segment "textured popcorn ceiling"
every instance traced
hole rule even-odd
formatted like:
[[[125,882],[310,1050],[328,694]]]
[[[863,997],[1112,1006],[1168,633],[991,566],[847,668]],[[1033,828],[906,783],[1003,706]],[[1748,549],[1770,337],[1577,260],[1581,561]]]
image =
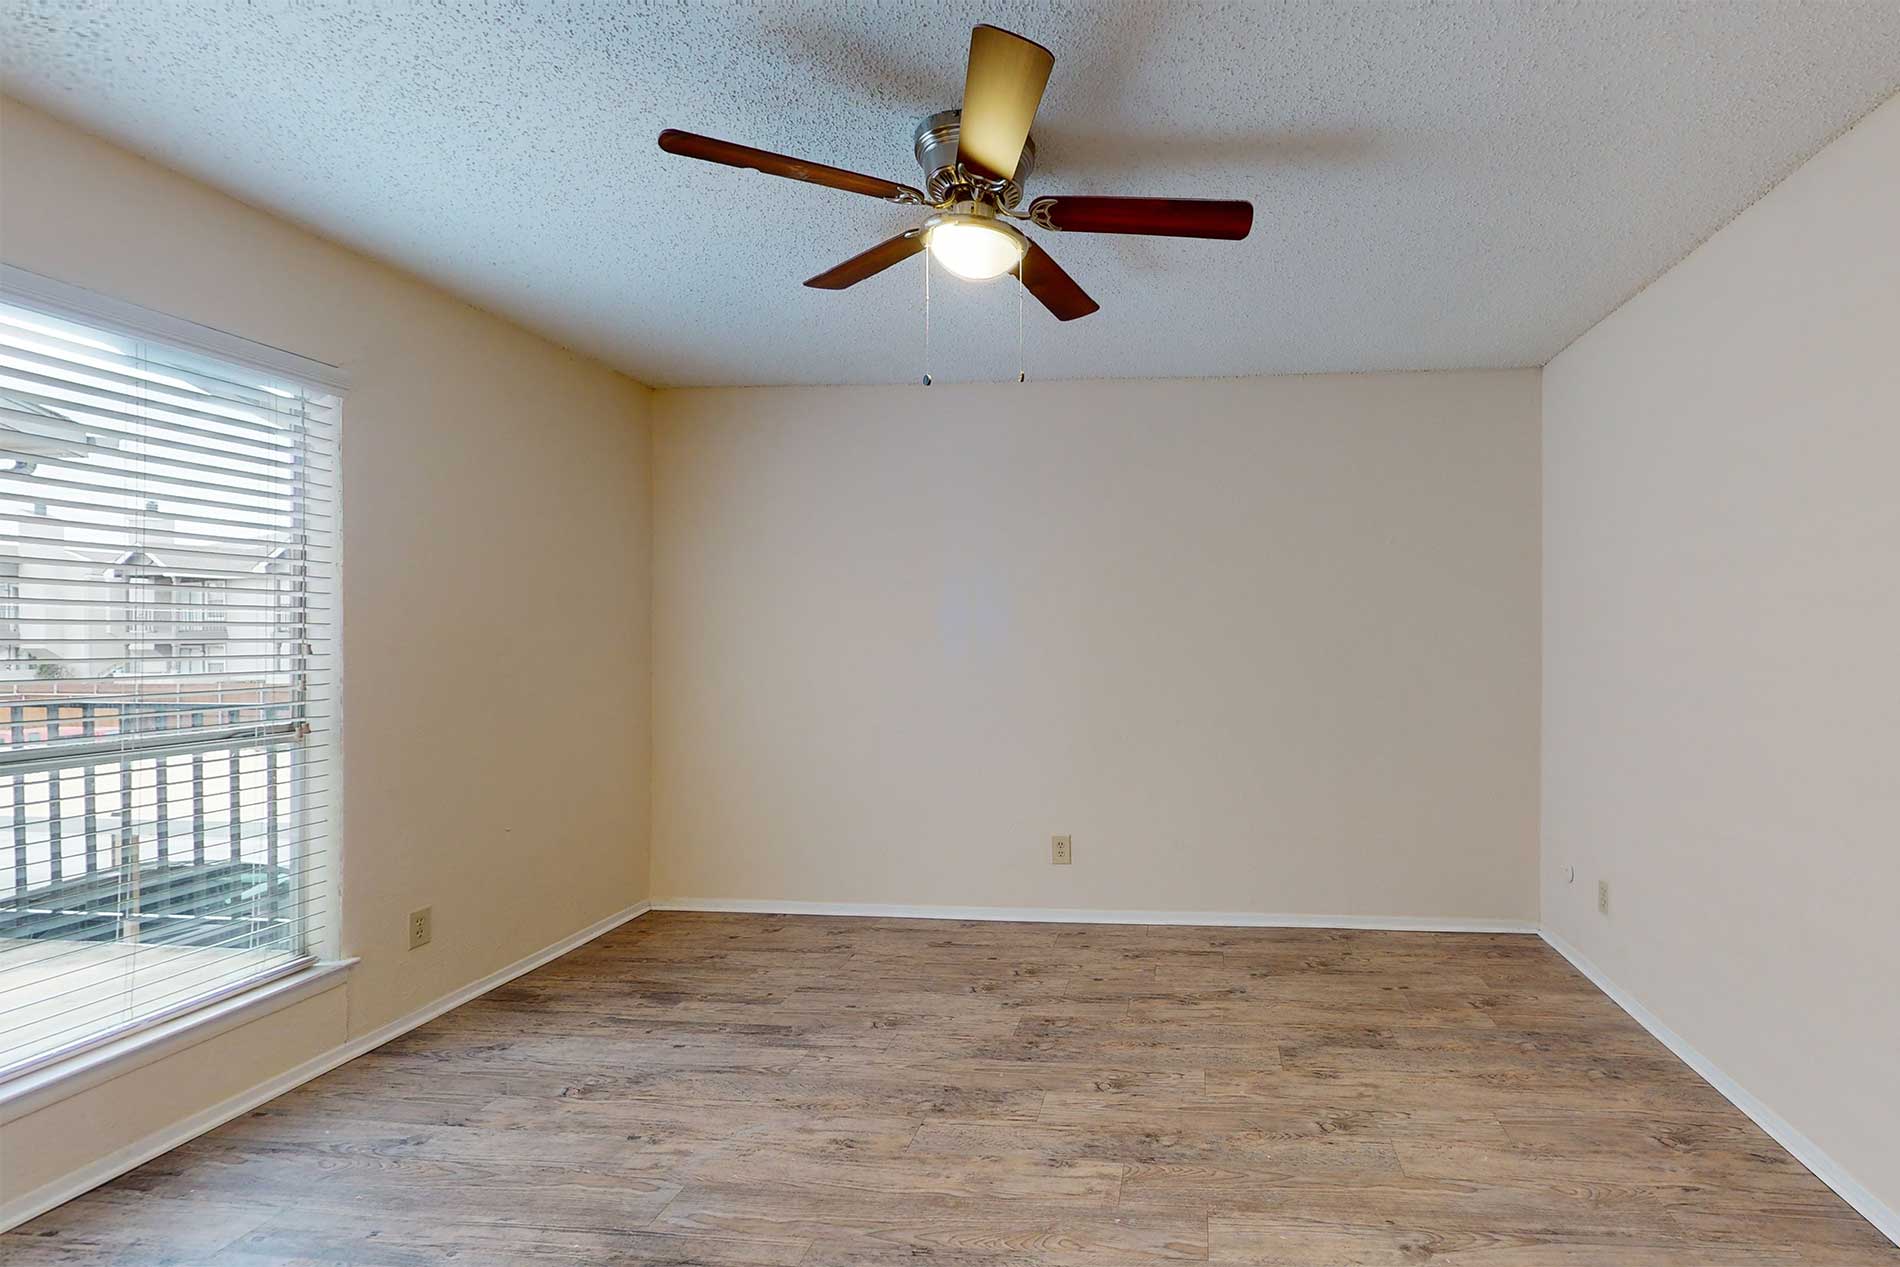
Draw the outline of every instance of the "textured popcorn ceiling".
[[[663,155],[653,142],[670,125],[916,183],[908,141],[914,118],[958,103],[970,25],[994,21],[1052,47],[1057,63],[1036,129],[1041,164],[1029,191],[1244,197],[1257,205],[1255,235],[1242,244],[1040,234],[1045,246],[1104,305],[1101,314],[1061,326],[1031,302],[1025,314],[1028,372],[1040,379],[1539,365],[1900,85],[1900,2],[1406,3],[953,3],[336,3],[0,0],[0,81],[10,93],[662,385],[914,381],[922,367],[922,263],[917,260],[840,294],[805,289],[801,280],[916,221],[916,212],[860,197]],[[938,273],[931,368],[940,380],[1014,378],[1017,305],[1012,285],[959,283]]]

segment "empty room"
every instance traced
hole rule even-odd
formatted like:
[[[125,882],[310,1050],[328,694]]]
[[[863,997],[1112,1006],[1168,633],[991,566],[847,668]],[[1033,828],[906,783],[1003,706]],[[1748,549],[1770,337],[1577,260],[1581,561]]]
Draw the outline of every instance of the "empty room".
[[[0,1262],[7,1266],[1138,1267],[1900,1267],[1900,3],[1890,0],[672,1],[0,0]]]

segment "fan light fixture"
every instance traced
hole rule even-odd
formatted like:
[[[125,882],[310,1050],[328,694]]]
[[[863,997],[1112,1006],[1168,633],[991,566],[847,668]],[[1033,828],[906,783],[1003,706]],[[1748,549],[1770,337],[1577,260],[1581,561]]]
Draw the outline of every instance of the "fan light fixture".
[[[943,267],[959,278],[975,281],[992,279],[1015,269],[1025,252],[1025,240],[1020,233],[988,216],[952,213],[932,217],[928,231],[928,248]]]
[[[1040,195],[1023,207],[1024,183],[1035,171],[1035,145],[1029,133],[1054,65],[1054,54],[1031,39],[981,23],[971,33],[961,109],[938,110],[915,123],[911,151],[924,176],[923,188],[679,129],[662,130],[657,143],[666,153],[818,185],[936,214],[805,281],[808,288],[847,290],[927,250],[954,276],[979,282],[1015,272],[1026,292],[1060,321],[1072,321],[1098,311],[1100,307],[1050,255],[1004,219],[1035,226],[1035,232],[1126,234],[1238,241],[1250,235],[1254,208],[1247,201],[1113,196]],[[1020,269],[1032,249],[1035,263]]]

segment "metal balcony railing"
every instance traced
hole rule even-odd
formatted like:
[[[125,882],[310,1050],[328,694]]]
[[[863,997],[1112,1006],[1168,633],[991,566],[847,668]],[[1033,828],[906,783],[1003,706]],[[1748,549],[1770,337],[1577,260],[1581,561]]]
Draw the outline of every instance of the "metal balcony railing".
[[[301,809],[311,775],[302,752],[306,730],[287,691],[221,686],[167,697],[92,699],[60,695],[0,700],[0,940],[137,941],[144,944],[299,949],[312,883],[308,827]]]

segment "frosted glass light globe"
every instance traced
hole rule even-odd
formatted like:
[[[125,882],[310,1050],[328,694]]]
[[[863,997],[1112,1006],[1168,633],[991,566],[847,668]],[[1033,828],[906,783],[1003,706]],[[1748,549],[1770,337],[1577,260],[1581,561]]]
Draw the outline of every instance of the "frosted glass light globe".
[[[1014,269],[1024,253],[1024,240],[1011,229],[978,217],[945,219],[930,230],[928,246],[935,259],[955,276],[968,280],[985,280],[994,278]]]

